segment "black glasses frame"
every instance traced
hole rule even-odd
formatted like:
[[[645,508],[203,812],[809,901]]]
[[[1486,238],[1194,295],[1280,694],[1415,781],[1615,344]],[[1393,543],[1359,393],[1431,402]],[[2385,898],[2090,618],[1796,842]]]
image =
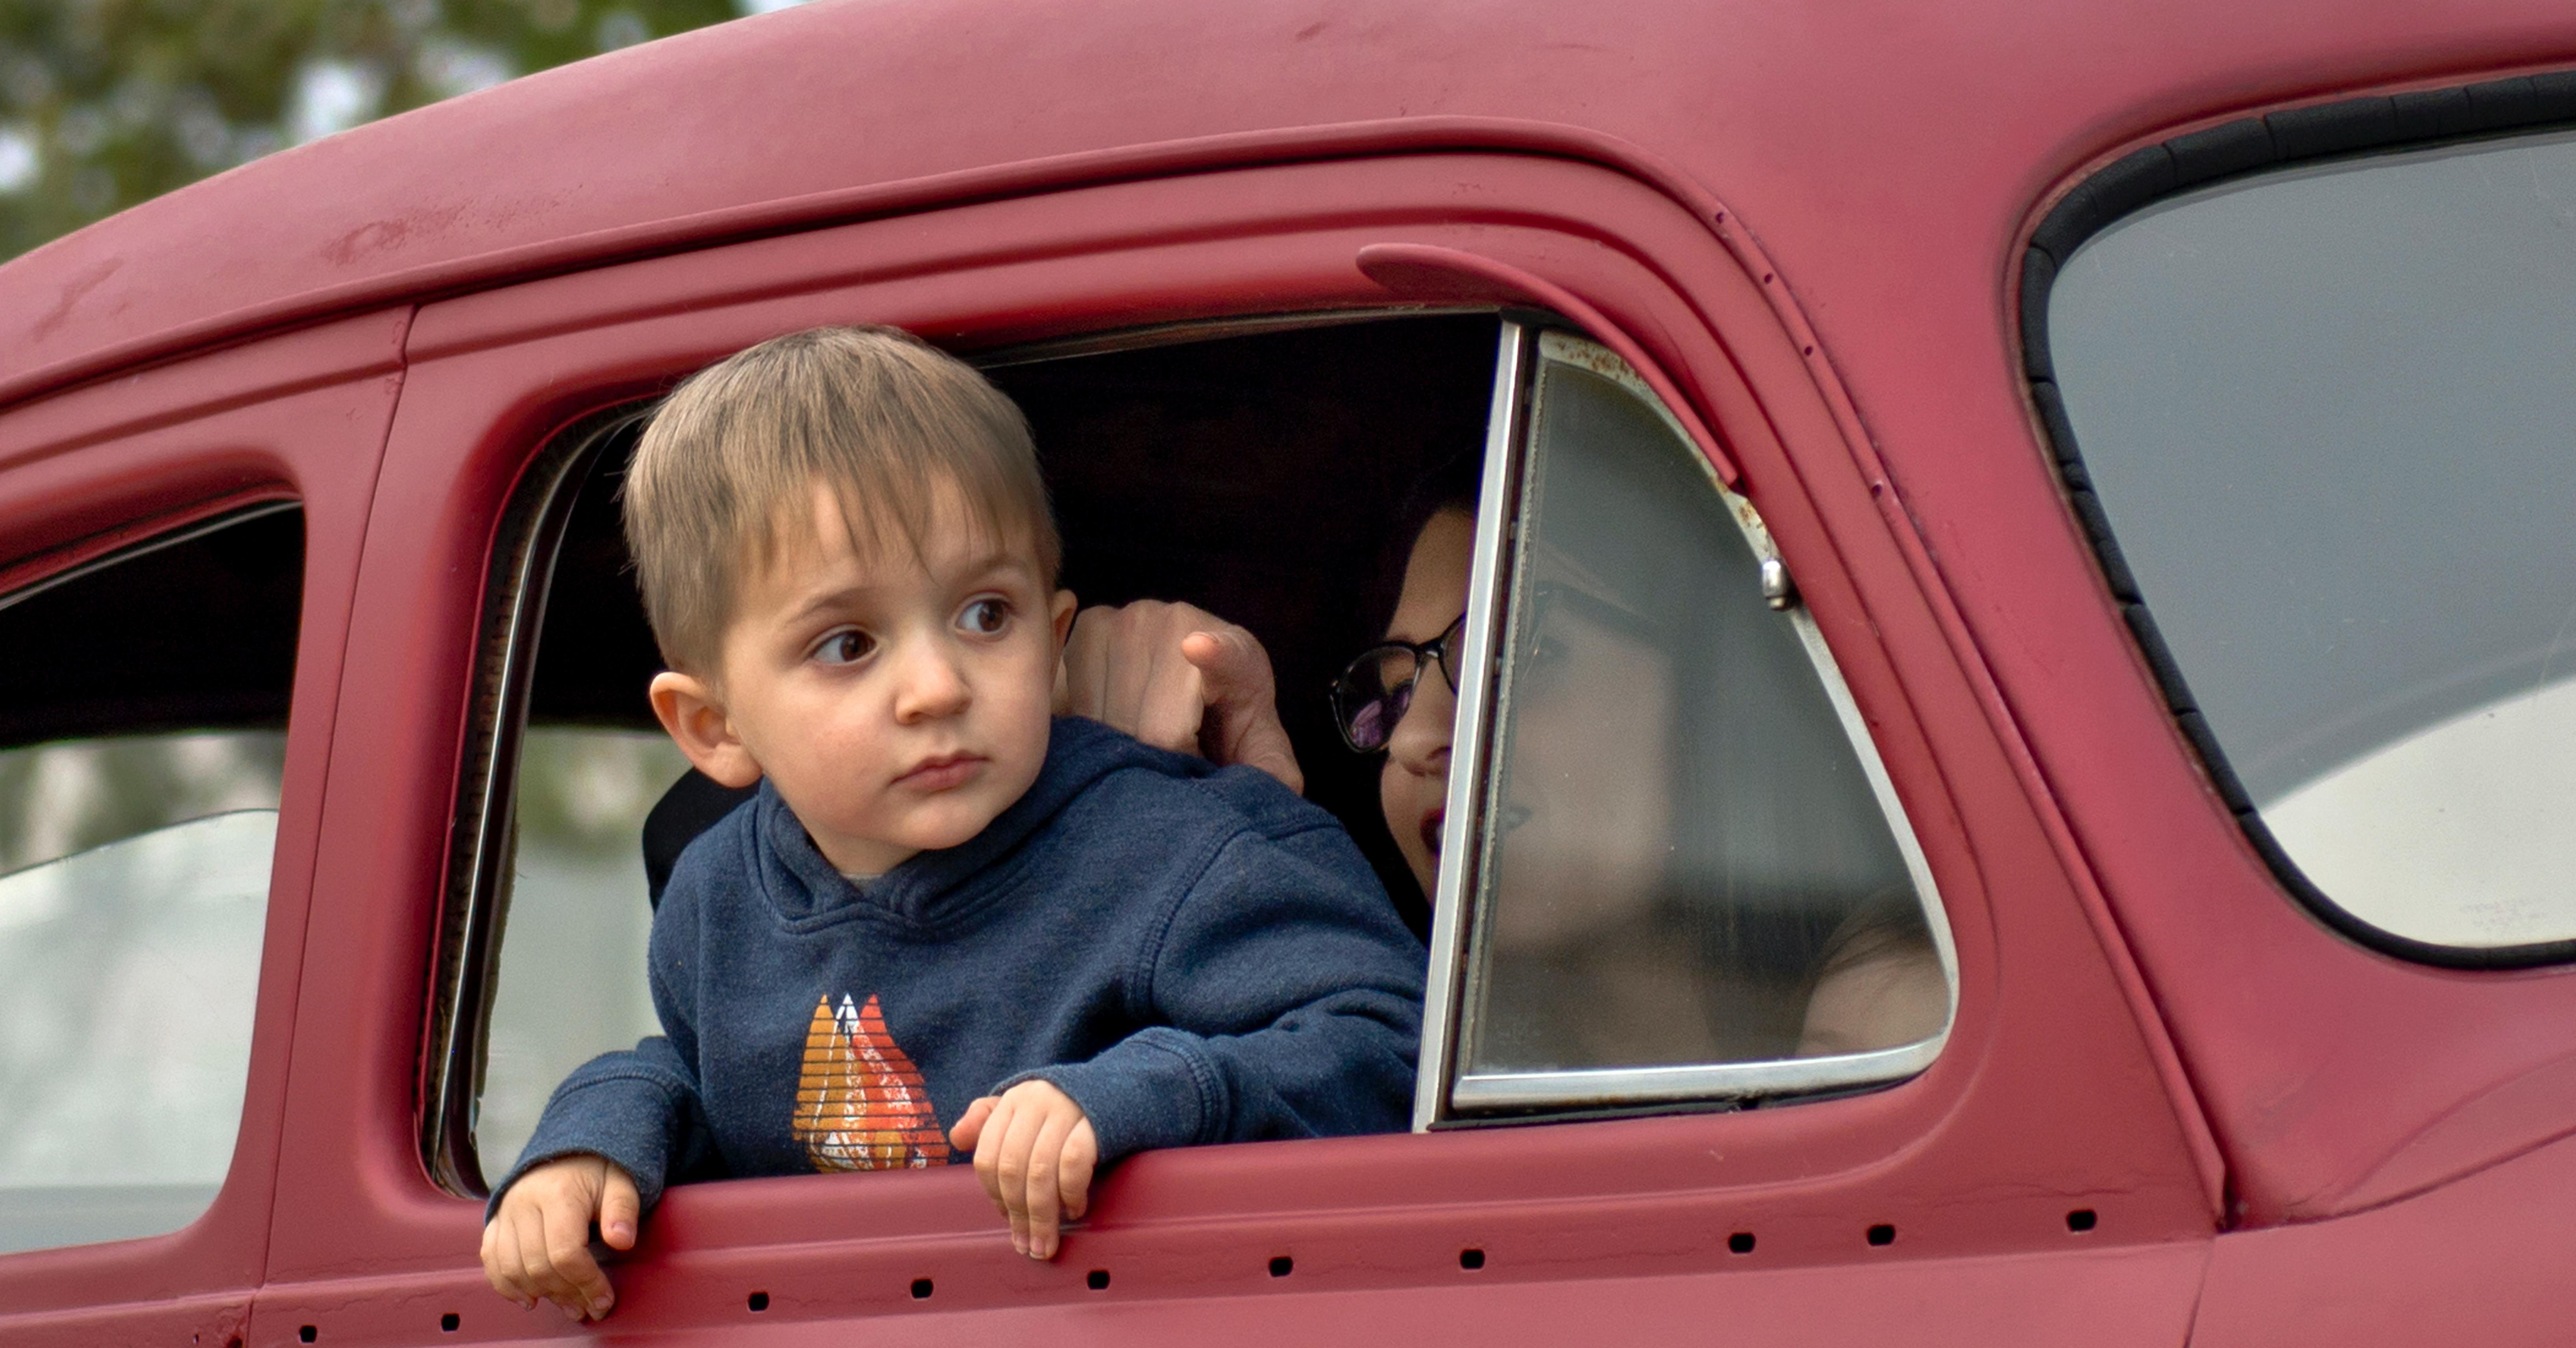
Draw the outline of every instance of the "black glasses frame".
[[[1386,641],[1366,649],[1348,663],[1335,679],[1329,693],[1334,723],[1346,747],[1356,753],[1373,753],[1384,749],[1410,705],[1413,688],[1426,664],[1436,664],[1453,696],[1459,690],[1459,678],[1450,656],[1452,645],[1462,637],[1466,614],[1463,610],[1439,635],[1427,642]],[[1363,667],[1398,652],[1410,653],[1415,661],[1412,674],[1398,684],[1367,698],[1354,691],[1354,677]],[[1363,744],[1353,725],[1371,706],[1380,708],[1386,736],[1373,744]]]

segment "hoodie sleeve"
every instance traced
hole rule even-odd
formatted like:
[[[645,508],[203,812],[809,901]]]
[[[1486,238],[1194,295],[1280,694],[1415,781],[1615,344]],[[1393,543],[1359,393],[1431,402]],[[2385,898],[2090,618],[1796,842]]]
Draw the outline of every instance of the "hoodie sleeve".
[[[1179,902],[1136,978],[1139,1016],[1151,1025],[1083,1063],[1048,1068],[1022,1075],[1051,1081],[1082,1106],[1093,1125],[1103,1163],[1148,1148],[1402,1130],[1411,1106],[1427,956],[1340,825],[1320,817],[1282,837],[1243,832],[1224,844]]]
[[[673,974],[688,967],[682,947],[695,939],[694,904],[682,883],[676,882],[656,918],[648,967],[651,995],[665,1034],[642,1039],[633,1050],[606,1052],[578,1068],[551,1094],[531,1139],[510,1172],[493,1187],[486,1214],[489,1221],[510,1186],[536,1166],[571,1155],[596,1154],[624,1169],[636,1184],[643,1209],[650,1212],[671,1180],[700,1177],[714,1166],[714,1145],[700,1092],[693,1010],[673,989]]]

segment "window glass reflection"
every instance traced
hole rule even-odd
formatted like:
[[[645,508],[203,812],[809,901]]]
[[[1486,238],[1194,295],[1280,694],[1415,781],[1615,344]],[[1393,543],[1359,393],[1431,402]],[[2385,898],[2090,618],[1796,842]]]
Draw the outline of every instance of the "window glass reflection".
[[[1765,604],[1757,556],[1701,459],[1598,346],[1550,334],[1540,366],[1508,622],[1461,1062],[1468,1075],[1738,1063],[1899,1047],[1938,1034],[1948,1016],[1949,986],[1907,864],[1795,617]]]

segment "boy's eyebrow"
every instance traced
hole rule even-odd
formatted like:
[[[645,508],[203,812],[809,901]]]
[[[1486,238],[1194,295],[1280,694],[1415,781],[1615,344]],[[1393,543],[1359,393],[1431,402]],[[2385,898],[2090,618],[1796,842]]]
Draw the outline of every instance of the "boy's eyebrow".
[[[799,625],[822,613],[858,604],[885,587],[863,581],[810,595],[791,610],[784,620],[789,625]],[[1036,576],[1038,569],[1028,558],[1007,547],[998,547],[959,567],[953,575],[959,579],[979,579],[1002,571],[1019,570]]]

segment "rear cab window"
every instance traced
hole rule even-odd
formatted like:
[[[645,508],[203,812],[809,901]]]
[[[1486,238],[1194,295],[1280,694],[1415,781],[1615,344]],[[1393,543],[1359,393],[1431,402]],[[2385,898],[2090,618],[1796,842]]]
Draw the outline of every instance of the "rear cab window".
[[[303,518],[294,503],[276,502],[225,513],[0,597],[0,648],[17,653],[0,668],[0,1252],[175,1232],[205,1212],[230,1170],[243,1103],[277,824],[303,576]]]
[[[2341,930],[2390,952],[2446,965],[2527,965],[2576,955],[2576,627],[2571,625],[2576,493],[2565,429],[2576,416],[2576,284],[2563,264],[2568,203],[2576,198],[2576,136],[2560,131],[2370,154],[2241,177],[2164,200],[2103,229],[2070,255],[2045,298],[2050,354],[2066,414],[2059,450],[2132,626],[2220,794],[2288,890]]]

